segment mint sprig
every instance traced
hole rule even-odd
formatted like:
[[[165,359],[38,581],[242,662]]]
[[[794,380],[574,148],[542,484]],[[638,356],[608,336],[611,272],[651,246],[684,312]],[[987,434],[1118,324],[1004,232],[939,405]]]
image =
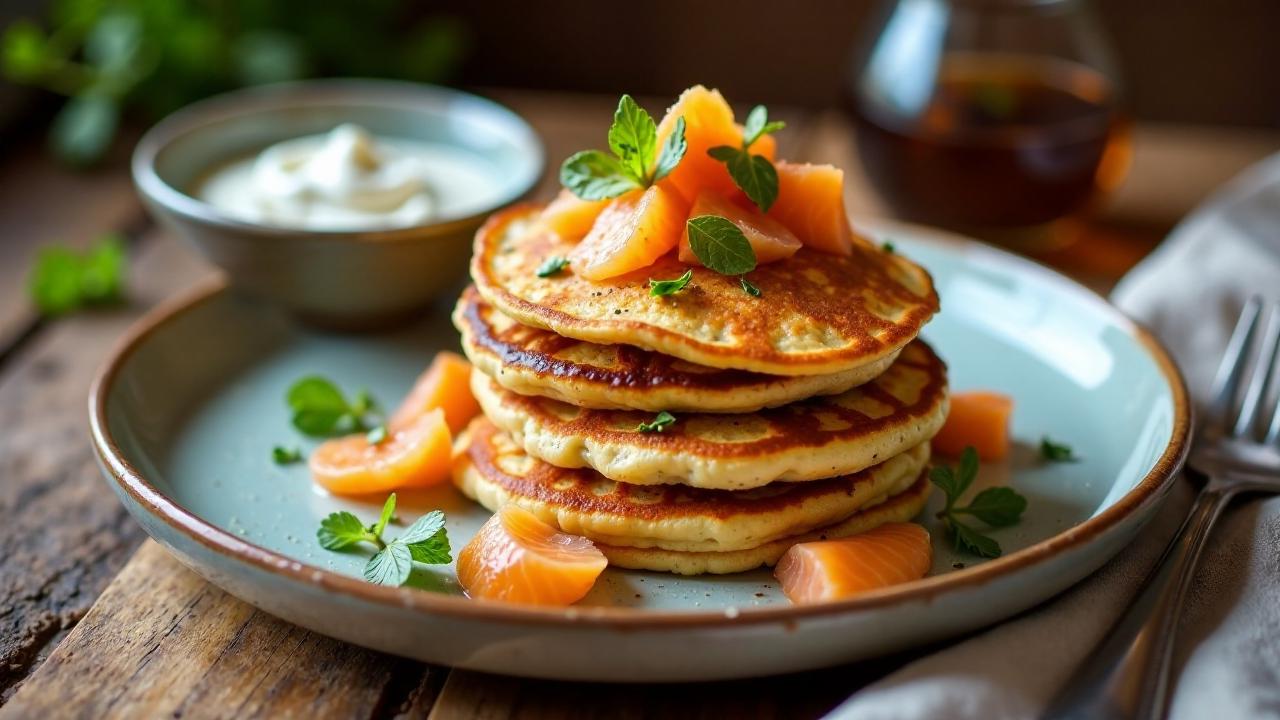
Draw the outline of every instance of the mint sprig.
[[[294,383],[286,393],[286,401],[292,412],[292,423],[300,432],[313,437],[329,437],[348,433],[368,431],[378,425],[378,404],[367,391],[358,391],[350,402],[333,382],[321,376],[307,376]]]
[[[28,279],[28,290],[31,300],[43,315],[51,317],[65,314],[85,307],[111,304],[123,298],[127,259],[123,238],[111,233],[100,238],[92,246],[83,252],[63,246],[48,246],[40,251],[30,271]]]
[[[754,250],[740,228],[726,218],[712,215],[705,215],[691,218],[686,222],[690,247],[694,254],[705,267],[726,275],[740,275],[755,269],[757,260]]]
[[[776,170],[770,161],[763,156],[750,153],[750,146],[765,134],[772,134],[785,127],[785,123],[778,121],[769,121],[766,107],[758,105],[749,112],[744,128],[741,148],[724,145],[711,147],[707,151],[710,156],[724,164],[735,183],[762,212],[767,212],[778,197],[778,180]]]
[[[343,550],[361,543],[371,543],[378,549],[366,564],[363,574],[366,580],[380,585],[401,586],[409,579],[414,561],[425,564],[446,564],[452,561],[444,514],[440,510],[433,511],[419,518],[400,537],[384,542],[382,535],[388,523],[392,519],[396,503],[396,495],[392,493],[385,502],[377,522],[366,526],[353,513],[342,511],[332,513],[322,521],[316,535],[320,545],[327,550]]]
[[[1003,552],[998,542],[960,519],[967,514],[992,527],[1004,527],[1016,524],[1027,505],[1027,499],[1011,488],[1002,486],[988,488],[978,493],[967,505],[959,506],[957,502],[973,483],[978,472],[978,456],[973,447],[965,447],[957,467],[937,466],[931,470],[930,480],[943,491],[946,499],[943,509],[937,513],[957,549],[985,558],[999,557]]]
[[[679,292],[689,285],[692,279],[692,269],[686,271],[681,276],[675,279],[667,280],[659,280],[649,279],[649,294],[655,297],[668,296]]]
[[[675,423],[676,419],[674,415],[666,411],[660,411],[651,422],[643,422],[637,425],[636,430],[641,433],[660,433]]]
[[[1076,462],[1080,459],[1074,454],[1072,447],[1066,444],[1055,442],[1047,436],[1041,438],[1040,453],[1043,459],[1052,462]]]
[[[620,99],[607,138],[611,154],[596,150],[579,151],[566,159],[559,170],[562,185],[583,200],[602,200],[614,198],[631,190],[646,188],[667,175],[677,166],[687,150],[684,118],[678,118],[672,133],[659,149],[657,145],[657,127],[652,117],[629,96],[624,94]]]
[[[278,465],[284,465],[293,464],[299,462],[303,459],[301,451],[295,447],[274,446],[272,452],[272,459]]]
[[[536,276],[540,278],[548,278],[559,274],[570,265],[570,261],[562,256],[552,256],[543,262],[536,270]]]

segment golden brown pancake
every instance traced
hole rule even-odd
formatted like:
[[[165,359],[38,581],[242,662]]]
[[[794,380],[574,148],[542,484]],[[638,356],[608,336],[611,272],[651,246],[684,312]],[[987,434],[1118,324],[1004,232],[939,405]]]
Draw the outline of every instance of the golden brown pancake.
[[[587,468],[563,469],[529,457],[511,438],[487,420],[480,417],[459,440],[454,463],[454,482],[465,494],[492,511],[513,502],[564,531],[613,546],[658,549],[682,552],[721,552],[746,550],[843,521],[864,507],[880,502],[912,484],[928,462],[929,448],[926,442],[862,472],[808,483],[780,483],[745,491],[708,490],[679,486],[638,486],[614,482]]]
[[[552,332],[519,324],[483,301],[473,286],[464,291],[452,318],[461,335],[464,351],[474,365],[506,389],[520,394],[543,396],[587,408],[743,413],[776,406],[819,395],[839,393],[866,382],[883,372],[898,355],[897,351],[867,365],[831,375],[781,376],[695,365],[679,359],[627,345],[601,345],[564,337]]]
[[[472,389],[486,416],[520,443],[530,455],[562,468],[590,467],[612,480],[641,485],[673,483],[703,488],[737,490],[759,487],[778,481],[808,481],[856,472],[892,457],[934,437],[945,419],[948,407],[946,367],[924,342],[916,341],[904,348],[894,365],[872,381],[838,395],[825,396],[746,414],[682,413],[661,432],[642,432],[638,426],[655,418],[649,412],[585,409],[547,398],[525,396],[507,391],[481,372],[473,372]]]
[[[538,278],[536,270],[548,258],[567,255],[572,245],[536,225],[539,207],[523,205],[493,215],[477,234],[471,272],[479,292],[489,304],[521,323],[594,344],[630,344],[708,367],[731,368],[778,375],[819,375],[845,372],[884,359],[911,341],[939,307],[929,273],[903,257],[856,240],[852,256],[836,256],[804,248],[786,261],[762,265],[745,276],[763,292],[757,299],[743,291],[738,278],[683,264],[672,253],[643,270],[596,283],[578,277],[569,269],[551,277]],[[694,280],[682,292],[666,297],[649,296],[648,278],[675,278],[691,268]]]

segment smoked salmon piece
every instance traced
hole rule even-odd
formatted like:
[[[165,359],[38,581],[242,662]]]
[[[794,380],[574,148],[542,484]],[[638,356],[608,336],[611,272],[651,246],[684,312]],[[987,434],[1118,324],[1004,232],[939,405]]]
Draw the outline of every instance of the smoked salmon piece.
[[[582,239],[590,230],[596,219],[608,203],[607,200],[592,201],[580,199],[567,189],[563,189],[544,209],[540,217],[541,224],[550,231],[556,233],[563,241],[576,242]]]
[[[572,271],[577,276],[593,281],[603,280],[650,266],[660,257],[677,246],[688,214],[688,207],[679,194],[658,184],[644,190],[634,190],[610,201],[596,219],[587,235],[568,254]]]
[[[953,393],[950,398],[950,408],[948,416],[941,430],[932,440],[932,448],[942,454],[958,457],[966,446],[973,446],[982,461],[1000,461],[1008,455],[1010,445],[1009,428],[1013,405],[1012,397],[999,393],[988,391],[968,391]]]
[[[370,443],[364,434],[349,435],[324,442],[311,454],[308,463],[314,481],[332,493],[346,495],[381,493],[400,488],[429,486],[445,482],[450,474],[452,437],[443,409],[439,408],[420,414],[405,426],[393,431],[388,429],[385,440],[376,444]]]
[[[801,543],[792,546],[777,563],[775,572],[784,592],[793,603],[810,603],[843,599],[861,593],[922,578],[932,565],[932,547],[928,530],[916,523],[889,523],[863,533],[839,539]]]
[[[684,116],[687,151],[678,166],[659,183],[675,190],[684,198],[687,204],[691,203],[706,189],[727,197],[736,187],[724,164],[706,154],[710,148],[722,145],[741,147],[742,133],[740,127],[735,123],[732,109],[717,90],[710,90],[701,85],[696,85],[684,91],[667,112],[657,128],[657,146],[662,147],[669,135],[673,132],[678,118]]]
[[[477,534],[460,552],[457,559],[457,578],[470,597],[492,599],[541,605],[570,605],[586,595],[607,565],[605,557],[588,538],[562,533],[523,508],[509,504],[502,507],[485,523]]]
[[[785,259],[795,254],[802,245],[798,238],[782,224],[754,209],[737,205],[722,197],[709,192],[702,192],[688,214],[690,218],[705,215],[721,216],[733,222],[743,233],[755,252],[757,263],[762,264]],[[697,265],[702,265],[689,246],[687,223],[680,239],[679,258],[682,262]]]
[[[779,221],[793,232],[805,246],[825,252],[840,255],[851,255],[854,234],[850,226],[844,204],[843,171],[830,165],[801,164],[778,161],[775,165],[778,177],[778,197],[768,212],[769,216]]]
[[[420,375],[410,392],[391,417],[387,425],[390,433],[410,427],[419,416],[437,408],[443,409],[446,424],[452,433],[458,433],[479,413],[480,407],[470,391],[470,379],[472,367],[466,359],[455,353],[444,351],[437,354],[428,369]]]

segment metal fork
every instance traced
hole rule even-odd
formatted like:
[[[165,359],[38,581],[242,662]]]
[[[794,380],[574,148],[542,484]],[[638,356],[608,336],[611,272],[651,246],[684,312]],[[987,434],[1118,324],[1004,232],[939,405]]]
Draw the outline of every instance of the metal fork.
[[[1280,303],[1272,303],[1261,338],[1255,337],[1262,322],[1263,301],[1255,296],[1244,306],[1215,379],[1210,405],[1204,409],[1187,465],[1187,474],[1203,484],[1190,513],[1130,605],[1051,704],[1044,717],[1055,719],[1163,718],[1170,690],[1170,665],[1181,608],[1203,548],[1220,513],[1238,494],[1250,492],[1280,493],[1280,400],[1266,423],[1264,408],[1280,380]]]

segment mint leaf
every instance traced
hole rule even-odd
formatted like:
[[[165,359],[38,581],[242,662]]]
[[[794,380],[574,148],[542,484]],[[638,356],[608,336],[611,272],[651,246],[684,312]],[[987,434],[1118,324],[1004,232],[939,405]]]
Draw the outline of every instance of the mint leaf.
[[[656,125],[649,113],[642,108],[628,95],[624,94],[620,99],[612,124],[608,132],[608,144],[613,153],[620,159],[621,165],[637,182],[647,185],[649,166],[654,157],[656,145]]]
[[[952,535],[955,548],[985,558],[996,558],[1002,554],[1002,549],[997,541],[961,523],[952,521],[948,525]]]
[[[959,490],[957,495],[963,494],[972,484],[976,478],[979,466],[979,459],[976,450],[971,446],[966,446],[962,452],[956,474],[959,485]]]
[[[1053,462],[1076,462],[1080,459],[1075,456],[1072,448],[1068,445],[1052,441],[1048,436],[1044,436],[1041,441],[1040,448],[1040,453],[1043,459]]]
[[[536,276],[540,278],[545,278],[557,275],[570,265],[570,260],[560,256],[552,256],[543,262],[536,270]]]
[[[757,262],[754,250],[740,229],[730,221],[722,217],[709,215],[693,217],[686,222],[691,250],[703,265],[710,269],[725,275],[740,275],[752,271],[756,266]]]
[[[335,384],[323,376],[307,376],[295,382],[286,393],[286,402],[293,412],[292,423],[301,432],[312,437],[327,437],[348,432],[360,431],[366,428],[366,415],[377,410],[378,404],[365,390],[357,393],[355,403],[349,403]]]
[[[987,524],[996,527],[1010,526],[1016,524],[1027,505],[1027,499],[1008,487],[992,487],[979,492],[966,507],[954,509],[952,514],[969,514]]]
[[[662,179],[678,166],[687,151],[687,142],[685,136],[686,125],[683,115],[677,118],[672,132],[664,142],[656,162],[653,178],[654,182]]]
[[[752,155],[745,151],[736,151],[732,157],[726,161],[726,166],[733,180],[762,212],[767,212],[776,200],[778,192],[778,179],[775,167],[765,158],[759,155]]]
[[[586,200],[601,200],[614,198],[631,190],[644,186],[630,174],[619,160],[594,149],[576,153],[565,160],[560,169],[560,178],[561,184],[579,198]]]
[[[660,433],[676,422],[675,416],[666,411],[660,411],[651,422],[641,422],[636,429],[639,433]]]
[[[397,540],[409,545],[430,541],[445,528],[446,517],[442,511],[436,510],[419,517]]]
[[[402,585],[408,580],[411,573],[413,560],[411,551],[407,546],[398,541],[393,541],[373,555],[366,565],[363,572],[364,578],[370,582],[381,585],[396,586]]]
[[[380,513],[379,520],[371,529],[372,534],[380,538],[388,522],[394,514],[397,498],[394,492],[388,496]]]
[[[768,122],[767,117],[767,109],[762,105],[757,105],[750,111],[744,124],[743,135],[743,150],[748,149],[761,135],[774,133],[785,128],[785,122],[779,121]]]
[[[28,291],[33,302],[42,314],[51,317],[67,313],[85,306],[110,304],[122,298],[126,266],[126,253],[123,239],[116,234],[102,236],[88,249],[82,253],[69,248],[58,246],[45,247],[39,252],[28,278]]]
[[[894,243],[890,241],[884,241],[881,246],[882,251],[888,254],[894,254],[896,250]]]
[[[761,297],[762,293],[759,288],[751,283],[744,277],[740,277],[740,283],[743,290],[748,294],[754,297]]]
[[[649,279],[649,295],[657,297],[666,296],[674,294],[684,289],[692,281],[692,270],[689,269],[677,279],[669,280],[659,280]]]
[[[287,448],[280,446],[275,446],[272,451],[272,457],[274,462],[279,465],[285,465],[299,462],[302,458],[301,452],[296,448]]]
[[[340,511],[331,514],[321,521],[320,527],[317,532],[317,538],[321,546],[328,550],[340,550],[362,541],[373,541],[374,537],[366,529],[357,516],[347,511]]]

